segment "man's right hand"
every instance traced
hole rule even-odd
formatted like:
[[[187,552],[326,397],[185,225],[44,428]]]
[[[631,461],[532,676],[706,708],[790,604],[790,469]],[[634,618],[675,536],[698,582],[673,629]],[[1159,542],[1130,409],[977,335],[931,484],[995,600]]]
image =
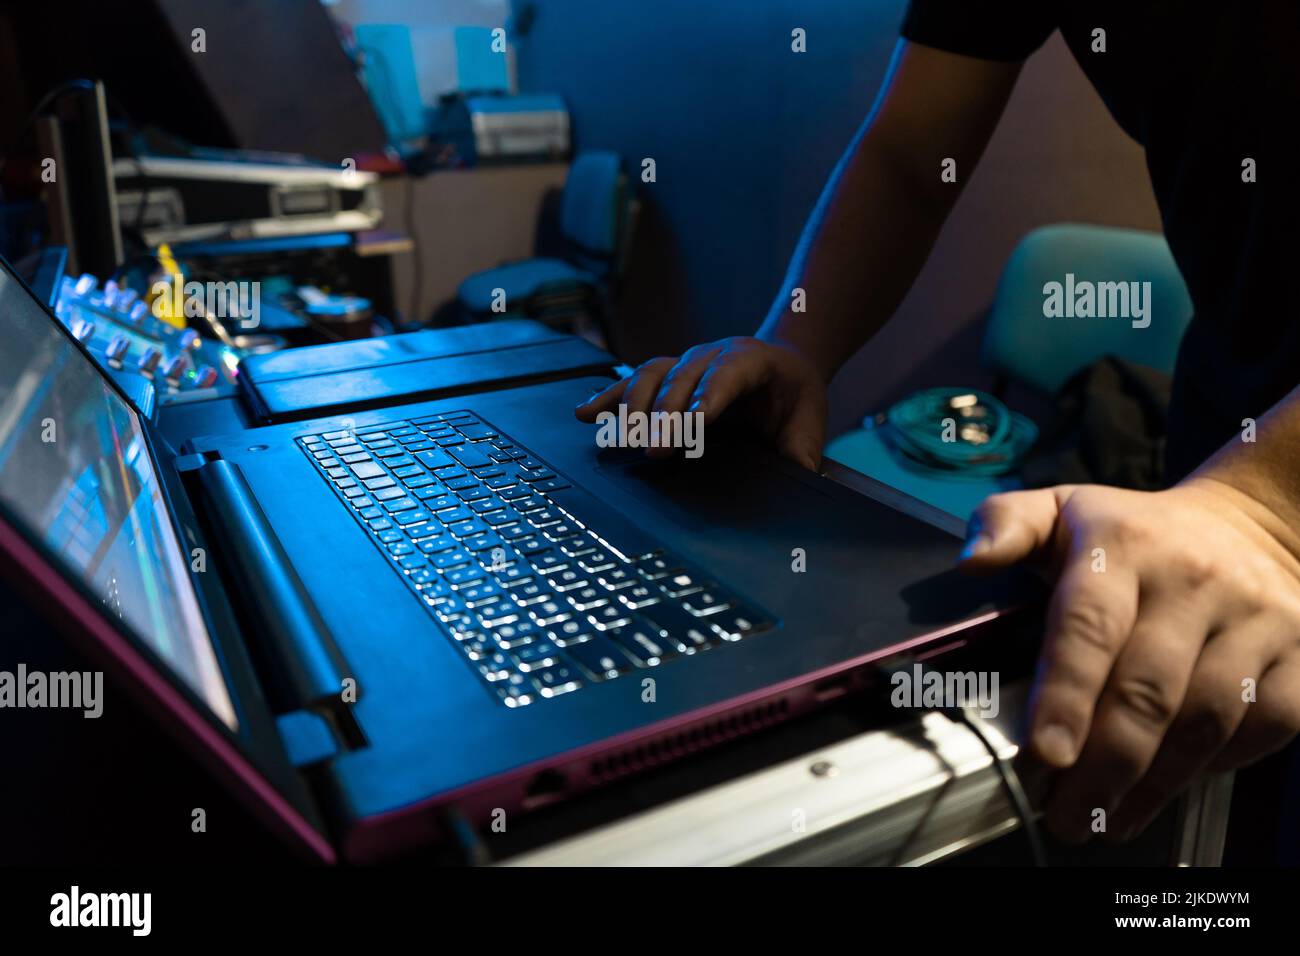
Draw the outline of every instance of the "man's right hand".
[[[722,412],[733,405],[772,438],[779,451],[789,459],[812,470],[819,469],[826,430],[826,386],[814,365],[796,349],[750,337],[736,337],[696,346],[678,358],[662,357],[643,362],[629,377],[620,380],[577,407],[575,413],[580,420],[594,424],[600,412],[615,411],[620,404],[626,404],[628,412],[699,412],[706,425],[715,421]],[[672,455],[672,448],[650,448],[648,454],[656,456]]]

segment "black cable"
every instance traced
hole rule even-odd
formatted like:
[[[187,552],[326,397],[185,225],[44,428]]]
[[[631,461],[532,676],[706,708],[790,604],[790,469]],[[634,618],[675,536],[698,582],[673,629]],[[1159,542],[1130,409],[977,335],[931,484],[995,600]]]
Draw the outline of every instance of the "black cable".
[[[1046,867],[1048,863],[1036,816],[1018,774],[1013,765],[1001,757],[996,746],[978,721],[963,707],[955,706],[950,707],[938,706],[919,709],[943,714],[951,720],[964,724],[976,737],[989,753],[1003,789],[1017,816],[1021,829],[1025,833],[1034,867]],[[908,671],[919,664],[913,657],[907,656],[887,666],[877,665],[875,669],[886,685],[892,684],[894,674]]]
[[[1043,867],[1048,866],[1046,854],[1038,827],[1037,820],[1025,790],[1013,765],[1001,757],[996,746],[976,719],[963,707],[943,708],[945,714],[962,722],[981,742],[989,753],[1007,796],[1017,814],[1020,824],[1029,844],[1034,866]]]

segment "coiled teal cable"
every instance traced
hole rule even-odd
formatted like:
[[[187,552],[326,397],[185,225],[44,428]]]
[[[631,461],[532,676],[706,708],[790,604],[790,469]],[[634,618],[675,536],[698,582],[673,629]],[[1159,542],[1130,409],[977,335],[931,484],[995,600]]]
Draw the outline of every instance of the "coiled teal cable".
[[[980,478],[1005,474],[1016,469],[1025,454],[1037,439],[1038,430],[1032,421],[1010,409],[996,397],[977,390],[954,388],[937,388],[917,392],[892,406],[875,425],[883,430],[886,439],[916,470],[942,476]]]

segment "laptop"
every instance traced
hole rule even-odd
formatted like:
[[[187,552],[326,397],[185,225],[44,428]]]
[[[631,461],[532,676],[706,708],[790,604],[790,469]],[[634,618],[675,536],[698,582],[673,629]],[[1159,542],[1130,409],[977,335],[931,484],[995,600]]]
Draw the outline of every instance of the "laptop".
[[[0,281],[0,570],[105,667],[112,679],[201,759],[281,837],[316,861],[376,861],[443,839],[458,824],[478,829],[790,719],[868,684],[886,659],[932,655],[991,634],[1036,596],[1019,576],[974,582],[952,572],[960,523],[936,513],[924,520],[886,504],[887,488],[866,494],[784,462],[734,431],[709,432],[703,456],[651,464],[635,451],[597,446],[595,430],[574,420],[571,409],[609,378],[588,375],[197,438],[175,453],[6,263]]]

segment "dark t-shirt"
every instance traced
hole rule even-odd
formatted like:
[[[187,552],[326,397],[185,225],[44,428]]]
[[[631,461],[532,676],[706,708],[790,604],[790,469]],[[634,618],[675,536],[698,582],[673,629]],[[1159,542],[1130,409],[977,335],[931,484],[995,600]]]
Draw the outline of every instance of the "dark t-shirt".
[[[1300,295],[1300,239],[1300,3],[1295,0],[1233,0],[1205,4],[1175,0],[912,0],[901,33],[918,44],[985,59],[1017,62],[1035,51],[1057,28],[1119,125],[1143,146],[1168,241],[1189,288],[1197,313],[1182,342],[1174,378],[1166,470],[1171,481],[1183,476],[1241,430],[1244,418],[1257,418],[1300,382]],[[1243,160],[1255,159],[1257,182],[1243,182]],[[1105,30],[1105,52],[1093,52],[1095,29]]]

